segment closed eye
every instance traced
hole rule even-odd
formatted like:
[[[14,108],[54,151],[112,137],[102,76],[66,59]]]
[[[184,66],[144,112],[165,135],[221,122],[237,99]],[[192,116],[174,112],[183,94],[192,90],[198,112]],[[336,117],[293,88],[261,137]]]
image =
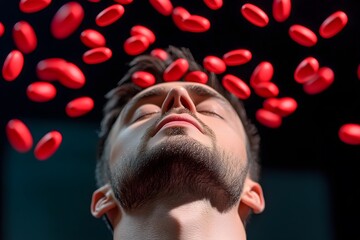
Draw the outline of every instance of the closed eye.
[[[146,118],[151,116],[152,115],[159,113],[160,112],[150,112],[148,113],[142,114],[136,118],[133,122],[134,122],[146,119]]]
[[[223,117],[215,112],[203,110],[199,110],[201,111],[196,111],[204,115],[213,116],[219,117],[219,118],[223,119]]]

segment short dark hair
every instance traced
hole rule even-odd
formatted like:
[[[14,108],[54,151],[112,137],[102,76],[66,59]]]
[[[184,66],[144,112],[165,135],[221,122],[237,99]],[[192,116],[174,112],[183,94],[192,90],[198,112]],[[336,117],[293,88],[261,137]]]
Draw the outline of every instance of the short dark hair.
[[[246,132],[247,140],[246,146],[249,168],[249,175],[251,179],[258,181],[260,176],[259,151],[260,138],[258,134],[257,129],[247,116],[245,108],[242,101],[224,89],[214,73],[208,71],[196,62],[189,49],[185,48],[177,48],[173,46],[169,46],[166,50],[169,56],[166,60],[162,60],[149,54],[138,56],[129,64],[130,68],[120,81],[116,87],[106,94],[107,102],[103,109],[103,120],[102,118],[99,134],[99,139],[97,156],[96,177],[96,182],[99,187],[109,182],[108,169],[107,163],[108,163],[107,155],[104,150],[106,145],[107,138],[115,121],[128,101],[144,89],[131,82],[131,77],[134,72],[139,71],[146,71],[154,75],[157,83],[164,82],[162,77],[165,70],[173,61],[179,58],[183,58],[187,60],[189,64],[188,72],[199,70],[205,72],[209,78],[206,84],[211,87],[225,97],[233,107],[239,116]]]

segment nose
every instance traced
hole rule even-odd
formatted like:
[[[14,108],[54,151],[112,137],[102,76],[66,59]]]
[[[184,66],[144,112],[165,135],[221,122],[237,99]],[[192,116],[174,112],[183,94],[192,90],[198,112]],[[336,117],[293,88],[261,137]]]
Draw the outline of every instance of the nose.
[[[196,109],[195,105],[188,92],[184,87],[180,86],[171,89],[168,93],[162,105],[162,114],[163,114],[173,109],[178,109],[185,108],[191,111],[191,112],[195,112],[197,110]]]

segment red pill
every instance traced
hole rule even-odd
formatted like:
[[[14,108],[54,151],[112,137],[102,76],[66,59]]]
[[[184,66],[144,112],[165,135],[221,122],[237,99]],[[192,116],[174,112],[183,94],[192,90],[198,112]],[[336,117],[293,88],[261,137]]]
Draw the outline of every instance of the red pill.
[[[265,109],[258,109],[256,112],[255,116],[258,122],[267,127],[272,128],[277,128],[281,126],[282,122],[282,118],[281,116],[277,114],[272,112]]]
[[[79,3],[75,2],[69,2],[65,4],[56,12],[56,13],[51,22],[51,32],[54,37],[58,39],[64,39],[68,37],[74,32],[75,32],[80,25],[84,17],[84,11],[82,7]]]
[[[264,100],[263,104],[263,108],[272,112],[277,113],[277,109],[280,101],[278,100],[280,99],[276,98],[272,97],[273,98],[268,98]]]
[[[2,22],[0,22],[0,37],[2,37],[5,31],[5,28]]]
[[[216,74],[220,74],[226,71],[226,65],[224,61],[218,57],[214,56],[206,56],[203,61],[203,65],[208,71],[213,72]]]
[[[129,55],[137,55],[142,53],[148,49],[150,43],[146,37],[141,35],[137,35],[129,38],[124,42],[124,51]]]
[[[338,11],[328,16],[321,25],[319,30],[319,34],[324,38],[330,38],[334,36],[342,30],[346,25],[348,21],[348,19],[347,15],[343,12],[342,11]]]
[[[86,114],[92,110],[94,106],[94,101],[89,97],[80,97],[71,101],[67,104],[65,109],[66,113],[69,117],[78,117],[82,116]]]
[[[165,50],[158,48],[157,49],[153,49],[150,53],[151,56],[152,54],[152,56],[164,61],[167,60],[168,56],[168,54]]]
[[[241,9],[241,12],[244,18],[254,25],[260,27],[264,27],[268,24],[269,20],[269,19],[267,15],[263,10],[253,4],[247,3],[243,5]]]
[[[221,8],[223,5],[223,0],[204,0],[204,2],[207,6],[208,7],[213,10],[217,10]]]
[[[185,8],[181,7],[175,7],[172,13],[172,17],[173,21],[178,28],[183,31],[185,31],[186,30],[183,25],[184,20],[190,17],[191,15]]]
[[[67,66],[67,62],[63,59],[59,58],[50,58],[39,61],[36,67],[36,73],[38,78],[42,80],[52,81],[60,79],[59,78],[59,74],[60,76],[61,72],[65,71]]]
[[[201,32],[205,32],[210,29],[210,21],[204,17],[196,15],[191,15],[191,16],[183,20],[182,25],[184,31],[200,33]]]
[[[134,0],[113,0],[116,2],[120,4],[127,5],[127,4],[131,4],[133,1]]]
[[[276,99],[278,98],[269,98],[264,101],[263,104],[264,109],[268,110],[281,116],[284,117],[288,116],[294,112],[297,108],[297,103],[293,98],[287,97]]]
[[[2,74],[4,79],[8,81],[12,81],[16,79],[20,74],[23,68],[24,62],[24,58],[22,53],[21,52],[17,50],[12,50],[7,56],[4,62],[2,70]]]
[[[28,151],[32,148],[33,144],[33,138],[31,133],[26,125],[20,120],[16,119],[11,119],[7,124],[6,128],[6,132],[7,138],[9,142],[14,149],[19,152],[24,153]]]
[[[244,64],[248,62],[252,59],[252,54],[249,50],[243,49],[237,49],[228,52],[223,55],[223,60],[227,66],[235,66]]]
[[[188,70],[189,66],[187,59],[179,58],[178,59],[171,63],[165,70],[163,74],[163,78],[165,82],[177,81],[181,79]]]
[[[272,78],[274,73],[274,69],[272,64],[271,63],[267,61],[264,61],[257,65],[252,74],[250,80],[250,84],[252,87],[256,87],[257,84],[261,82],[269,82]]]
[[[347,124],[343,124],[345,125],[341,126],[338,132],[338,137],[339,135],[340,140],[347,144],[356,145],[360,145],[360,125],[358,124],[349,123]]]
[[[154,8],[157,11],[161,14],[165,16],[169,16],[171,15],[173,10],[173,6],[170,0],[149,0],[149,2]]]
[[[291,0],[273,0],[272,10],[274,19],[278,22],[284,22],[290,16],[291,10]]]
[[[62,136],[60,132],[56,131],[51,131],[42,137],[36,145],[34,151],[34,156],[39,160],[46,160],[50,157],[57,151],[61,144],[62,140]]]
[[[106,44],[106,40],[104,36],[99,32],[95,30],[91,29],[87,29],[82,32],[80,36],[80,39],[84,45],[90,48],[104,47]]]
[[[30,53],[36,49],[37,45],[37,37],[33,28],[28,22],[24,21],[19,21],[21,22],[18,22],[14,25],[12,35],[13,33],[13,37],[15,44],[19,50],[26,54]]]
[[[130,31],[130,35],[133,36],[140,35],[145,36],[148,40],[150,44],[153,44],[155,42],[156,38],[153,32],[148,28],[144,26],[140,25],[135,25],[137,26],[133,26]]]
[[[188,73],[185,77],[184,80],[190,82],[194,82],[206,84],[208,80],[208,75],[202,71],[198,70],[197,71],[193,71]]]
[[[61,69],[61,72],[59,72],[59,79],[58,79],[61,84],[69,88],[76,89],[78,89],[84,86],[85,82],[85,77],[83,73],[79,68],[79,67],[72,63],[68,62],[67,63],[65,67],[66,68]]]
[[[251,94],[251,91],[247,84],[239,78],[231,74],[226,74],[222,79],[222,83],[225,89],[237,97],[244,100],[245,99],[249,98]]]
[[[112,24],[122,17],[125,11],[123,6],[119,4],[115,4],[109,7],[108,7],[102,11],[97,15],[95,20],[97,25],[102,27],[107,26]]]
[[[51,0],[21,0],[19,4],[19,8],[22,12],[27,13],[32,13],[40,11],[47,7],[51,2]]]
[[[27,95],[29,99],[35,102],[46,102],[52,100],[56,95],[56,88],[51,84],[47,82],[34,82],[27,87]]]
[[[99,48],[94,48],[85,52],[82,58],[85,63],[90,64],[97,64],[102,63],[108,60],[112,57],[112,50],[106,47],[97,47]]]
[[[306,82],[303,86],[303,90],[308,94],[313,95],[313,94],[317,94],[324,91],[326,89],[333,83],[334,79],[334,73],[330,68],[326,67],[321,67],[318,71],[316,75],[310,80]]]
[[[303,46],[309,47],[314,46],[317,42],[317,37],[315,33],[308,28],[305,27],[301,25],[292,25],[289,29],[289,34],[292,39],[299,44]]]
[[[310,80],[317,72],[319,68],[319,64],[317,60],[313,57],[308,57],[303,60],[300,63],[297,67],[294,73],[294,78],[296,82],[302,84]]]
[[[131,77],[133,83],[139,86],[139,87],[146,88],[155,84],[156,80],[153,74],[149,73],[150,72],[141,71],[137,71],[133,73]]]
[[[279,92],[279,90],[277,86],[274,83],[270,82],[259,82],[254,86],[254,90],[257,95],[261,97],[266,98],[274,97],[278,96]]]

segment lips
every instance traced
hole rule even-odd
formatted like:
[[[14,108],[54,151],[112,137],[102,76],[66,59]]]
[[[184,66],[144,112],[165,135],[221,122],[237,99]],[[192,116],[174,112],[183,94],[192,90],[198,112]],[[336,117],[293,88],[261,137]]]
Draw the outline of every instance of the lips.
[[[162,120],[159,123],[156,127],[155,130],[154,135],[165,125],[168,123],[178,121],[186,122],[191,124],[196,127],[199,131],[203,133],[203,129],[202,127],[194,118],[187,114],[173,114],[166,117]]]

